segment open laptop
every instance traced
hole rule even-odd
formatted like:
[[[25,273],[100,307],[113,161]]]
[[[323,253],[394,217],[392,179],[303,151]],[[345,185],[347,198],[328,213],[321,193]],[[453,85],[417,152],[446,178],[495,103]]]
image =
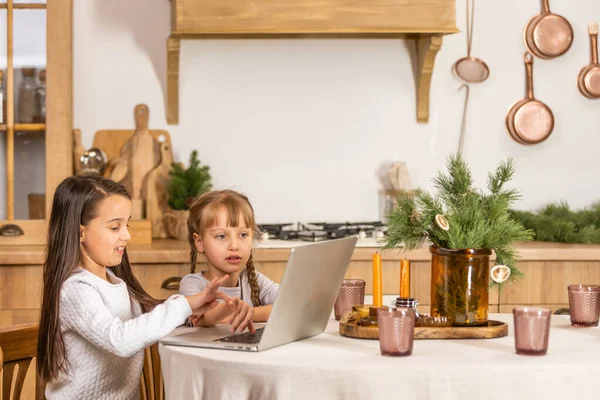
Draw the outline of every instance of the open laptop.
[[[292,248],[290,255],[280,286],[279,292],[272,309],[268,322],[255,333],[245,332],[231,335],[228,324],[207,328],[201,328],[180,335],[163,338],[160,342],[169,345],[216,348],[245,351],[261,351],[320,334],[325,330],[357,241],[358,235],[345,238],[325,241]]]

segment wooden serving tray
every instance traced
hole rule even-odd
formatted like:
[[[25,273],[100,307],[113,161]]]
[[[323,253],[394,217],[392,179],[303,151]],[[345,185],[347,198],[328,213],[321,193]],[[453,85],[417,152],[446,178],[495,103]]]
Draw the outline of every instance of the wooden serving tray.
[[[487,326],[469,327],[415,327],[414,334],[414,339],[484,339],[497,338],[507,336],[508,332],[508,325],[504,322],[489,320]],[[353,323],[345,323],[340,320],[339,327],[339,333],[343,336],[361,339],[379,339],[379,332],[378,327],[359,326]]]

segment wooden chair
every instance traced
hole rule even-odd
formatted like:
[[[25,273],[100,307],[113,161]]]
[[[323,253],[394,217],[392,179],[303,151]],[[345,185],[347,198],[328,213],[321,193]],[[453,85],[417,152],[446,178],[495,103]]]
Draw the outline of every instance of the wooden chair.
[[[3,356],[2,373],[3,378],[2,385],[2,394],[1,399],[6,400],[12,399],[19,400],[22,392],[24,381],[32,360],[36,356],[38,333],[38,324],[24,324],[4,328],[0,328],[0,348]],[[36,392],[35,396],[36,400],[44,400],[44,389],[43,385],[39,385],[36,378]],[[13,387],[13,382],[15,369],[18,365],[15,383]]]
[[[140,382],[140,396],[141,400],[164,400],[165,395],[164,390],[164,383],[162,375],[160,357],[158,349],[158,343],[156,343],[144,350],[144,358],[143,371]]]

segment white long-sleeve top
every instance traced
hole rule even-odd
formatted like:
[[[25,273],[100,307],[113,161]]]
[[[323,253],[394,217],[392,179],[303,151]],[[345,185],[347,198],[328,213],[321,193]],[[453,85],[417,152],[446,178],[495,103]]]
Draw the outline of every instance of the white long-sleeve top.
[[[182,295],[174,295],[148,313],[142,314],[138,303],[130,300],[126,284],[111,273],[107,273],[110,283],[84,269],[80,269],[64,282],[60,295],[59,316],[69,368],[67,373],[46,385],[46,399],[95,399],[126,400],[139,398],[139,385],[143,364],[143,349],[167,335],[177,327],[183,324],[192,313],[189,303]]]

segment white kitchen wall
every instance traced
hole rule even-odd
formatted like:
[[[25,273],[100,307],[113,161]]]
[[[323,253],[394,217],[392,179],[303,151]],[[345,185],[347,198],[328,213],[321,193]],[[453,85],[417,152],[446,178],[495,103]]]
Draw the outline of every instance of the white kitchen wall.
[[[431,94],[430,123],[417,125],[415,114],[415,89],[410,54],[413,42],[391,39],[188,40],[182,42],[180,86],[180,125],[171,127],[165,121],[166,39],[169,33],[170,3],[166,0],[90,0],[74,2],[74,127],[82,129],[84,146],[90,147],[95,130],[133,127],[132,109],[138,102],[150,105],[150,127],[171,132],[176,159],[186,162],[192,149],[199,149],[201,161],[211,167],[215,188],[233,188],[249,194],[260,222],[376,220],[380,217],[379,194],[385,183],[381,175],[392,161],[406,161],[414,186],[429,187],[432,174],[444,167],[446,156],[457,149],[464,95],[459,82],[451,73],[451,65],[466,54],[465,0],[457,0],[457,16],[460,33],[446,37],[435,63]],[[518,169],[513,183],[524,195],[517,208],[534,209],[547,202],[564,200],[574,207],[583,207],[600,198],[596,157],[599,146],[600,100],[586,100],[575,87],[578,70],[589,62],[588,22],[600,21],[600,1],[551,1],[552,10],[566,17],[573,26],[576,38],[569,52],[556,60],[534,60],[535,95],[553,110],[557,125],[548,141],[530,147],[517,144],[509,136],[503,123],[508,106],[524,96],[524,78],[522,30],[530,17],[540,12],[539,0],[507,0],[500,2],[476,1],[473,54],[485,60],[492,72],[487,82],[472,85],[464,153],[479,185],[484,185],[487,173],[509,156],[514,158]]]

